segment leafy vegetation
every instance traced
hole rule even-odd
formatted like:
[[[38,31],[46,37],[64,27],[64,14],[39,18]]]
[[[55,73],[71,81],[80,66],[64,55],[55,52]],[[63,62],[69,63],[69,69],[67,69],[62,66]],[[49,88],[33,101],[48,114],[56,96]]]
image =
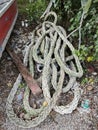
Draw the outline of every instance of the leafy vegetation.
[[[30,3],[30,0],[24,0],[26,1],[22,0],[18,0],[18,5],[19,11],[21,14],[25,14],[27,17],[29,21],[33,21],[37,23],[39,22],[39,19],[40,17],[43,13],[47,6],[48,2],[49,1],[43,0],[32,0]]]
[[[85,45],[81,45],[79,50],[75,50],[75,52],[78,56],[81,61],[85,61],[89,62],[93,61],[93,56],[91,54],[91,49],[93,49],[93,46],[86,47]]]
[[[79,27],[80,27],[80,30],[77,31],[71,35],[69,39],[70,39],[73,44],[77,47],[77,49],[75,53],[77,53],[81,61],[91,62],[92,61],[98,61],[98,5],[98,0],[78,0],[80,1],[74,0],[55,0],[54,6],[52,8],[57,14],[59,23],[60,23],[64,26],[67,31],[67,34],[71,33],[71,32]],[[28,18],[31,22],[33,20],[37,22],[38,22],[41,15],[42,15],[46,8],[50,0],[32,0],[33,2],[31,3],[27,1],[29,0],[18,0],[19,10],[21,12],[27,14]],[[78,50],[79,43],[80,45],[79,49]],[[81,22],[81,18],[82,16],[82,20]]]
[[[92,61],[97,61],[98,59],[98,8],[97,3],[98,5],[98,0],[83,0],[79,1],[75,0],[58,0],[56,4],[56,8],[54,7],[57,13],[59,12],[59,15],[62,16],[60,20],[65,24],[65,27],[67,31],[67,33],[71,33],[73,30],[77,29],[80,25],[81,24],[81,45],[80,47],[76,52],[78,55],[80,59],[80,60],[85,61],[91,62]],[[79,38],[80,36],[78,31],[76,31],[76,32],[72,34],[70,39],[74,39],[72,41],[78,49]],[[81,18],[83,15],[82,23],[82,25],[81,22]]]

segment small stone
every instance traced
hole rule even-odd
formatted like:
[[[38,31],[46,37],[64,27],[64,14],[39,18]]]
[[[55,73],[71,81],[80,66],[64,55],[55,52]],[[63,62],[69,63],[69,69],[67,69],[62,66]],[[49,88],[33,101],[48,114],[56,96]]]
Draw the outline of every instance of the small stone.
[[[35,103],[32,105],[35,110],[37,107],[37,105]]]
[[[11,82],[8,82],[7,85],[8,87],[12,87],[12,86]]]
[[[87,90],[89,91],[93,90],[93,86],[89,85],[88,87],[87,85]]]
[[[24,28],[24,23],[25,25],[24,21],[21,21],[22,28],[23,26]]]
[[[97,72],[92,72],[92,75],[96,76],[97,74]]]
[[[25,23],[25,27],[28,27],[28,23]]]

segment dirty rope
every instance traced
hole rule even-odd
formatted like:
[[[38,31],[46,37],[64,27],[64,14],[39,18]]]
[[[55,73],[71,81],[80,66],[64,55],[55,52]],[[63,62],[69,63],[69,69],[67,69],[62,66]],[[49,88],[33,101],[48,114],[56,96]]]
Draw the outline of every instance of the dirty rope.
[[[24,57],[24,63],[26,66],[29,65],[30,71],[33,77],[35,74],[35,65],[37,65],[38,70],[41,76],[36,80],[40,81],[42,91],[43,91],[44,98],[47,103],[47,105],[42,105],[40,108],[36,109],[32,108],[29,103],[29,99],[30,91],[28,87],[29,86],[26,86],[23,100],[24,108],[26,112],[25,117],[24,115],[25,119],[24,121],[23,119],[18,117],[14,112],[12,104],[15,95],[19,86],[22,81],[22,77],[20,73],[9,95],[7,100],[6,109],[7,115],[10,121],[14,123],[16,125],[25,128],[29,128],[34,127],[38,125],[43,121],[44,121],[51,111],[52,110],[53,110],[61,114],[65,114],[70,113],[77,107],[79,99],[80,99],[81,92],[79,86],[79,85],[76,81],[76,77],[80,77],[83,75],[83,71],[81,65],[77,56],[75,53],[75,50],[71,43],[68,41],[65,30],[60,26],[56,26],[57,20],[57,16],[54,12],[50,12],[45,16],[44,21],[41,25],[38,25],[34,31],[33,30],[31,44],[27,47],[25,56]],[[69,91],[70,89],[72,90],[74,94],[74,98],[73,99],[68,105],[64,106],[59,106],[58,107],[57,102],[61,93],[65,93]],[[54,16],[54,20],[55,21],[51,22],[47,19],[49,19],[50,15]],[[53,95],[51,95],[51,88],[55,89]],[[36,117],[28,120],[27,117]],[[66,79],[66,86],[64,83]]]

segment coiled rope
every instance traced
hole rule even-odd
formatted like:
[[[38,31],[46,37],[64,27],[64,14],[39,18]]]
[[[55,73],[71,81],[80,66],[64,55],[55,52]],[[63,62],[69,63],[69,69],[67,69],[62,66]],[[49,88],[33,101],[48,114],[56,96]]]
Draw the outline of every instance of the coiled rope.
[[[79,86],[79,85],[76,81],[76,77],[80,77],[83,75],[83,71],[81,65],[77,56],[75,53],[75,50],[71,43],[68,41],[65,30],[60,26],[56,26],[57,20],[57,15],[53,12],[49,12],[45,17],[44,22],[40,25],[38,25],[32,34],[31,44],[27,47],[25,56],[24,57],[24,63],[27,67],[28,64],[31,73],[34,78],[35,74],[35,69],[34,65],[37,64],[41,65],[43,67],[40,78],[38,80],[40,79],[41,83],[41,88],[43,92],[44,98],[47,103],[46,107],[42,105],[40,108],[36,109],[32,108],[29,103],[29,99],[30,91],[28,87],[29,86],[26,86],[23,100],[24,108],[26,112],[25,116],[25,120],[22,120],[24,119],[18,117],[14,112],[12,104],[15,95],[19,86],[22,81],[22,77],[20,73],[8,97],[6,105],[6,112],[9,119],[12,122],[16,125],[20,127],[27,128],[34,127],[38,125],[43,121],[44,121],[51,111],[52,110],[53,110],[61,114],[65,114],[70,113],[74,110],[75,110],[78,104],[78,102],[80,98],[81,92]],[[69,91],[71,89],[73,90],[74,96],[73,100],[68,105],[64,106],[59,106],[58,107],[57,102],[61,93],[65,93]],[[54,22],[51,22],[47,20],[51,14],[52,15],[54,16]],[[36,117],[30,120],[26,119],[27,116],[32,117]],[[51,87],[55,90],[52,96],[51,95]],[[68,83],[64,86],[64,80],[67,80]],[[71,54],[69,54],[68,50],[69,50]],[[65,77],[69,77],[69,81],[67,78]]]

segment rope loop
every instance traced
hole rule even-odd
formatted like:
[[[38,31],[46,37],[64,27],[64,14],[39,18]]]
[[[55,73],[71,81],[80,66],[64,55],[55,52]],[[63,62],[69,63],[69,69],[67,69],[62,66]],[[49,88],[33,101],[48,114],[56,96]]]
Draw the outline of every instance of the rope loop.
[[[83,72],[82,67],[76,54],[74,54],[74,50],[75,50],[72,44],[68,41],[66,33],[62,26],[58,26],[56,25],[57,21],[57,16],[55,12],[50,12],[44,17],[44,22],[36,27],[32,34],[31,44],[26,48],[26,52],[24,58],[24,64],[29,67],[30,73],[31,71],[32,76],[35,76],[37,71],[38,78],[35,79],[41,84],[41,88],[43,92],[43,99],[44,101],[40,108],[36,109],[30,106],[29,101],[30,91],[27,85],[25,89],[23,101],[24,108],[26,112],[25,117],[24,115],[25,120],[22,120],[24,119],[18,117],[14,112],[12,104],[14,98],[20,83],[22,82],[22,76],[19,74],[18,78],[14,84],[12,89],[8,97],[6,107],[6,112],[10,120],[15,124],[21,127],[25,128],[29,128],[34,127],[38,125],[47,118],[47,117],[51,111],[52,110],[53,110],[63,115],[64,114],[72,113],[72,111],[76,109],[79,100],[81,95],[81,90],[80,92],[79,84],[77,84],[76,80],[77,76],[78,78],[82,76]],[[74,93],[74,97],[72,101],[67,105],[63,106],[62,104],[61,106],[57,104],[59,98],[62,93],[65,93],[69,91],[70,89]],[[50,15],[54,16],[54,20],[55,21],[51,22],[47,20]],[[32,120],[32,117],[36,117],[34,118]]]
[[[48,13],[45,15],[44,21],[47,21],[48,17],[53,16],[54,18],[54,19],[53,23],[56,24],[57,22],[57,16],[55,12],[52,11]]]

